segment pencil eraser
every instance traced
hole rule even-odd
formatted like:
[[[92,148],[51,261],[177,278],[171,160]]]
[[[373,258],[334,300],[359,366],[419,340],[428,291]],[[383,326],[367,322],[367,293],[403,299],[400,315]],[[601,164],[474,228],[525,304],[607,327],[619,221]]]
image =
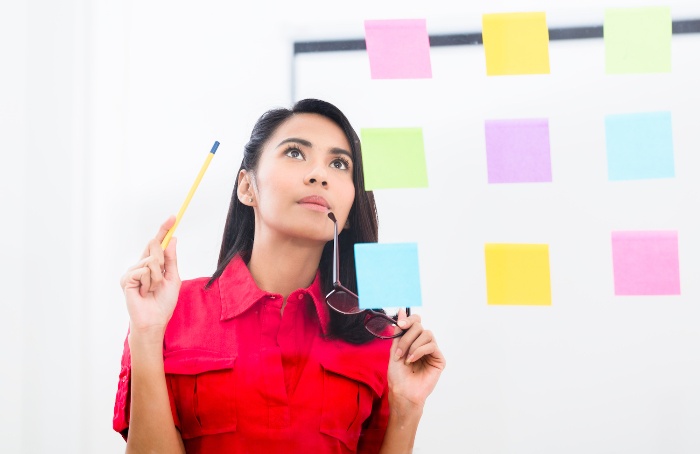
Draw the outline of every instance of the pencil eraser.
[[[215,142],[210,152],[210,153],[215,154],[218,148],[220,142],[216,141]]]

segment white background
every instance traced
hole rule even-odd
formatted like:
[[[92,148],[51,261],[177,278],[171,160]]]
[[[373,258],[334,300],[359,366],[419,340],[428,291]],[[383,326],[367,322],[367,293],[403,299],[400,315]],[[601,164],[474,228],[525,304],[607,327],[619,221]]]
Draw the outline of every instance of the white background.
[[[356,127],[421,126],[424,130],[430,188],[378,192],[381,241],[414,241],[419,244],[424,306],[418,309],[448,358],[448,367],[428,404],[418,432],[415,453],[694,453],[700,451],[699,307],[700,232],[694,203],[700,166],[700,129],[697,125],[700,35],[673,37],[673,73],[653,75],[605,76],[603,40],[551,42],[551,75],[486,78],[482,46],[431,49],[433,80],[372,82],[364,52],[298,56],[296,60],[296,95],[324,97],[344,110]],[[214,270],[227,206],[244,144],[256,118],[268,108],[291,105],[292,41],[363,37],[363,19],[426,18],[430,34],[480,31],[481,13],[545,10],[550,27],[578,24],[602,24],[604,7],[657,5],[651,1],[586,2],[586,7],[564,9],[556,1],[455,2],[291,2],[151,1],[25,0],[0,4],[0,197],[1,305],[0,451],[11,453],[123,453],[124,442],[110,429],[120,356],[128,321],[118,281],[164,218],[176,212],[214,139],[222,143],[177,232],[182,278],[208,275]],[[608,183],[604,144],[605,114],[670,110],[673,116],[676,179]],[[680,232],[681,297],[614,297],[609,232],[624,229],[671,229]],[[549,117],[553,179],[551,184],[487,185],[483,127],[484,119]],[[549,243],[553,302],[551,307],[487,307],[482,245],[487,242]],[[676,19],[700,17],[700,7],[680,1],[668,2]]]

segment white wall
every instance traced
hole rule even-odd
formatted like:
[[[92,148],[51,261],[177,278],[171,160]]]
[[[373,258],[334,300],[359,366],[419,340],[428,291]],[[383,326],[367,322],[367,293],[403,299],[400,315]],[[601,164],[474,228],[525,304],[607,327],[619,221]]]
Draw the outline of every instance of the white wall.
[[[424,17],[439,31],[475,31],[483,12],[554,9],[558,2],[502,2],[497,6],[450,1],[388,2],[358,1],[346,4],[306,0],[299,2],[252,2],[243,6],[230,2],[210,0],[195,3],[178,1],[24,0],[0,5],[0,147],[1,257],[0,340],[3,350],[0,429],[0,452],[21,453],[123,452],[123,440],[111,430],[112,408],[127,317],[118,284],[122,271],[134,262],[161,221],[178,209],[206,152],[217,139],[222,144],[178,231],[180,267],[184,278],[209,274],[214,266],[227,206],[242,147],[256,118],[266,109],[290,103],[291,42],[296,39],[359,37],[364,18]],[[505,412],[517,401],[522,409],[541,398],[505,378],[525,369],[516,351],[507,350],[503,338],[515,334],[490,332],[466,317],[459,326],[447,323],[427,307],[423,311],[449,355],[450,366],[430,402],[419,431],[416,452],[526,452],[547,452],[547,430],[528,434],[511,425],[524,415]],[[677,441],[668,452],[690,452],[691,424],[698,423],[696,394],[690,394],[685,406],[630,407],[648,427],[661,431],[675,413]],[[558,332],[564,341],[549,347],[550,338],[536,338],[534,347],[550,348],[570,367],[576,366],[564,345],[578,346],[577,332]],[[567,433],[581,437],[598,432],[614,440],[615,416],[628,416],[622,411],[583,429],[572,427]],[[637,371],[623,365],[591,361],[589,370],[578,369],[593,380],[612,371],[621,376]],[[692,317],[678,322],[667,312],[657,336],[693,333]],[[487,309],[475,303],[471,308],[496,325],[511,315],[483,313]],[[660,388],[680,378],[686,391],[696,372],[658,382]],[[693,10],[690,2],[673,2],[674,11]],[[643,443],[645,433],[624,432],[624,437]],[[635,400],[621,388],[620,407]],[[588,312],[571,313],[591,323],[597,320]],[[607,5],[598,0],[589,2],[594,12]],[[469,276],[471,285],[480,290],[480,276]],[[452,395],[469,396],[451,408]],[[386,214],[381,222],[391,230],[392,218]],[[618,325],[603,323],[602,330],[615,331]],[[616,5],[656,4],[626,1]],[[478,346],[491,345],[490,356]],[[651,350],[661,362],[663,351]],[[531,313],[518,314],[532,322]],[[580,335],[591,335],[583,326]]]
[[[0,344],[2,348],[2,377],[0,389],[0,408],[11,409],[0,414],[3,448],[9,452],[20,452],[21,445],[23,373],[22,368],[23,346],[23,317],[25,302],[25,263],[23,247],[25,238],[23,230],[25,209],[23,197],[25,168],[26,110],[25,102],[26,86],[26,47],[27,15],[23,4],[3,2],[0,6],[0,53],[3,57],[3,68],[16,68],[12,71],[3,71],[0,88],[0,154],[4,162],[0,166],[0,206],[4,212],[0,224],[0,249],[1,253],[0,282],[3,292],[0,302],[0,318],[3,322],[3,328],[0,332]]]
[[[84,230],[84,138],[87,131],[84,123],[85,35],[84,7],[79,1],[61,3],[47,2],[3,3],[2,10],[2,121],[2,236],[2,312],[3,378],[3,447],[9,452],[45,452],[59,440],[65,452],[81,451],[81,431],[64,427],[63,421],[73,421],[76,428],[83,427],[83,395],[80,391],[84,377],[82,317],[84,268],[82,234]]]

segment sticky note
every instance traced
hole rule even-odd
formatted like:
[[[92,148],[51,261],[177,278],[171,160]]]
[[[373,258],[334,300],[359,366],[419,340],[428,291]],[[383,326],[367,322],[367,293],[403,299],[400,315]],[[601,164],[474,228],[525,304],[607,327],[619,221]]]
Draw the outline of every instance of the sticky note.
[[[548,44],[549,46],[549,36],[545,12],[535,12],[533,13],[513,13],[483,14],[482,19],[482,32],[483,44],[486,60],[487,75],[549,74],[550,70]]]
[[[409,20],[365,20],[365,35],[366,47],[369,59],[371,76],[372,79],[409,79],[432,78],[429,38],[425,19]]]
[[[485,126],[488,178],[488,183],[552,182],[548,119],[521,119],[519,120],[486,120]]]
[[[679,259],[678,250],[678,233],[674,231],[613,231],[612,236],[612,252],[615,295],[680,295]]]
[[[422,305],[418,255],[418,248],[416,243],[358,243],[354,245],[359,304],[359,308],[413,307]]]
[[[675,176],[672,125],[671,112],[652,112],[645,113],[609,115],[605,119],[605,136],[608,165],[608,176],[610,181],[621,180],[649,179],[660,178],[671,178]]]
[[[369,190],[392,188],[423,188],[428,186],[427,173],[422,128],[362,128],[361,133],[364,176],[365,180],[364,189]]]
[[[671,71],[671,55],[672,23],[670,7],[642,7],[638,8],[611,8],[605,10],[604,31],[606,70],[606,74],[647,73],[662,73]]]
[[[548,244],[486,244],[485,249],[487,292],[487,301],[489,305],[529,305],[546,306],[551,305],[551,288],[550,279],[549,248]]]

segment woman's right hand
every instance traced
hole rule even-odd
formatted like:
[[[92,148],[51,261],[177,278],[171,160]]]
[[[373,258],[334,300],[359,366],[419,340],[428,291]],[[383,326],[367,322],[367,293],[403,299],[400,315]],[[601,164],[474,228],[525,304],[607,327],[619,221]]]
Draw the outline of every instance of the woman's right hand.
[[[130,318],[130,331],[148,335],[162,336],[176,306],[181,283],[177,268],[176,245],[176,238],[172,238],[164,252],[161,248],[161,243],[168,231],[175,224],[175,216],[171,216],[161,225],[157,234],[148,244],[139,262],[127,270],[121,279],[121,285],[123,289]]]

